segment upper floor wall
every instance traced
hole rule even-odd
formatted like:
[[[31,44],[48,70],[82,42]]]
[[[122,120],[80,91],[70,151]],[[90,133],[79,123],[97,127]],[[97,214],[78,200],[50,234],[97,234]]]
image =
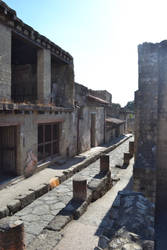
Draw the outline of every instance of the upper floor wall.
[[[17,17],[16,12],[8,7],[5,3],[1,1],[0,6],[0,53],[1,57],[0,64],[0,101],[27,102],[35,103],[36,102],[48,104],[51,103],[58,106],[73,106],[74,102],[74,77],[73,60],[72,56],[45,37],[40,34],[32,28],[24,23]]]

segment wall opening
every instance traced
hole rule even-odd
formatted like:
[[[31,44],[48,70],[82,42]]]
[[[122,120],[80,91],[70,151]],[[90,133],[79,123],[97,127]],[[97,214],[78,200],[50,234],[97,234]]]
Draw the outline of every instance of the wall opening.
[[[12,59],[11,64],[12,62],[11,68],[12,72],[11,85],[11,97],[14,102],[29,102],[34,103],[37,99],[37,48],[33,45],[27,41],[15,34],[12,34]]]
[[[55,156],[59,154],[59,147],[60,129],[60,123],[47,123],[45,124],[39,124],[38,127],[38,161],[40,161],[46,159],[46,158],[51,156]]]
[[[16,166],[17,158],[17,127],[15,126],[5,126],[1,127],[0,125],[0,176],[8,175],[9,176],[16,176],[17,174]]]
[[[96,145],[96,115],[97,114],[93,113],[91,115],[91,124],[90,135],[91,143],[91,147],[95,147]]]

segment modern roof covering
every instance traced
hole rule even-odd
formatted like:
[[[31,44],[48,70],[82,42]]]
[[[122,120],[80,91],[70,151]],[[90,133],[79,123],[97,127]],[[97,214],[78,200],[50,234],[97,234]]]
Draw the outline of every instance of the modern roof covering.
[[[115,124],[116,125],[120,125],[126,122],[123,120],[122,120],[115,118],[109,117],[111,118],[106,118],[105,122],[106,121],[108,123]]]
[[[88,94],[90,95],[87,95],[87,98],[91,101],[97,102],[103,104],[108,104],[110,103],[98,97],[96,97],[92,95]]]
[[[40,34],[31,27],[23,22],[22,20],[17,17],[17,15],[16,11],[12,9],[4,2],[0,0],[0,22],[3,23],[11,28],[13,32],[17,34],[26,39],[27,39],[40,48],[44,48],[49,49],[54,56],[64,62],[68,64],[73,60],[72,56],[68,53],[52,42],[47,38],[44,36]]]

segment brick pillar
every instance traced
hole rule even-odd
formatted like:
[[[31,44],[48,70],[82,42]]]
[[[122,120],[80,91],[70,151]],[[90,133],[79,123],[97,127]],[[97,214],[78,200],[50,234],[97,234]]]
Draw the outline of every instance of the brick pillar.
[[[71,61],[66,67],[66,72],[65,79],[66,77],[65,86],[65,94],[67,105],[73,106],[74,104],[75,89],[74,80],[74,70],[73,61]]]
[[[0,101],[5,100],[10,100],[11,98],[11,30],[7,27],[0,23]]]
[[[135,142],[131,141],[129,143],[129,152],[132,157],[134,153],[134,143]]]
[[[43,49],[39,49],[37,55],[37,89],[38,101],[42,103],[46,103],[46,104],[50,102],[51,94],[51,55],[49,50]]]
[[[106,154],[100,156],[100,172],[107,173],[109,170],[109,155],[104,155]]]
[[[131,156],[129,152],[128,153],[124,153],[124,163],[122,164],[129,165],[130,157]]]
[[[166,71],[167,65],[167,41],[159,43],[159,80],[158,103],[158,108],[157,131],[157,136],[156,159],[156,168],[157,166],[156,173],[156,201],[155,224],[155,250],[164,249],[167,244],[167,231],[165,226],[163,226],[167,224],[167,215],[166,217],[167,211],[167,168],[166,164],[167,154],[167,69]]]
[[[9,217],[6,218],[1,220],[0,221],[0,249],[9,250],[23,250],[25,249],[24,238],[24,225],[22,221],[18,220],[17,221]]]
[[[87,180],[81,177],[76,177],[78,178],[73,179],[73,199],[77,201],[82,201],[86,200],[87,196]]]
[[[167,63],[167,42],[161,44],[159,62],[160,63],[159,68],[159,77],[160,75],[159,83],[159,87],[158,108],[158,118],[157,123],[158,123],[157,144],[157,186],[156,199],[158,203],[158,206],[164,206],[166,211],[167,207],[167,169],[166,165],[167,155],[167,69],[166,71]]]
[[[91,147],[95,147],[96,145],[96,113],[91,113],[91,124],[90,135],[91,143]]]
[[[157,140],[158,99],[159,72],[159,45],[150,43],[145,43],[138,46],[139,78],[139,89],[136,93],[135,98],[135,111],[136,115],[135,130],[135,162],[133,172],[133,187],[134,191],[141,192],[148,198],[152,201],[155,196],[155,191],[156,187],[155,182],[155,170],[156,172],[155,156],[154,152],[155,152]]]

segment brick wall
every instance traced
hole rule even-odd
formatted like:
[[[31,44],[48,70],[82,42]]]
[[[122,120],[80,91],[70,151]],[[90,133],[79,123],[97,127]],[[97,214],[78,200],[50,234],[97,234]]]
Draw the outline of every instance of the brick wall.
[[[139,45],[138,49],[139,59],[139,88],[135,96],[136,121],[135,128],[135,155],[134,178],[134,190],[138,191],[142,191],[145,195],[151,199],[155,196],[155,187],[156,189],[155,177],[156,161],[155,163],[156,156],[157,134],[158,108],[158,97],[159,75],[159,47],[157,44],[145,43],[143,45]],[[152,185],[148,185],[148,184],[152,178]]]
[[[3,25],[0,22],[0,91],[0,97],[1,101],[3,99],[10,100],[11,98],[11,30],[7,27]]]

